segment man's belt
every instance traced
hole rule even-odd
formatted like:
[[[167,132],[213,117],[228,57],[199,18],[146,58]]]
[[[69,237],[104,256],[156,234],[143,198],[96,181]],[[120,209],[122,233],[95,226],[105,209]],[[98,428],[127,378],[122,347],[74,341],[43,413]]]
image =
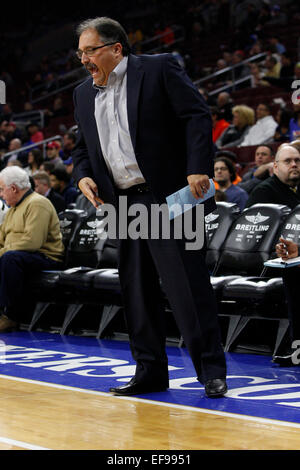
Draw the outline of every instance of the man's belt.
[[[140,184],[134,185],[128,188],[124,189],[117,188],[117,191],[119,195],[127,195],[132,194],[145,193],[150,192],[150,189],[147,183],[144,183]]]

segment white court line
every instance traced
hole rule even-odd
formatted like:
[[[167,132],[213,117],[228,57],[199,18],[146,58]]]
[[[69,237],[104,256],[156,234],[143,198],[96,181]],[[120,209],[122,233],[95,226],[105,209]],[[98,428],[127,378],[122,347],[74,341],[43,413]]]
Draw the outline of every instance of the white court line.
[[[14,446],[20,447],[24,449],[31,450],[51,450],[46,448],[34,445],[20,441],[12,439],[6,438],[0,436],[0,442],[6,444],[8,444]]]
[[[290,427],[300,429],[300,424],[277,420],[233,413],[194,407],[185,405],[181,405],[152,400],[129,396],[127,397],[115,396],[110,393],[97,391],[50,383],[10,376],[2,375],[0,373],[0,379],[12,380],[37,385],[64,390],[99,396],[116,398],[117,400],[133,401],[140,403],[151,404],[164,407],[177,409],[185,411],[190,411],[219,416],[247,421],[253,421],[262,424]]]

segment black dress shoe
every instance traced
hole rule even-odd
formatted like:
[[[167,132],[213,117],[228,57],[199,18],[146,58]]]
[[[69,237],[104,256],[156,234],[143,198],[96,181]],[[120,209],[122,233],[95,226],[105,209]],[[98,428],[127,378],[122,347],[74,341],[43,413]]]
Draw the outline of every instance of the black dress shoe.
[[[279,365],[283,367],[293,367],[298,366],[300,365],[300,361],[298,356],[299,352],[297,351],[295,351],[291,354],[289,354],[285,356],[275,356],[272,358],[272,362]]]
[[[142,382],[138,382],[135,378],[132,378],[127,384],[117,387],[113,387],[108,390],[116,395],[123,396],[135,395],[156,392],[164,391],[168,388],[162,385],[156,384],[151,384]]]
[[[224,379],[209,379],[205,384],[205,390],[207,397],[211,398],[215,398],[222,397],[227,391],[227,387],[226,380]]]

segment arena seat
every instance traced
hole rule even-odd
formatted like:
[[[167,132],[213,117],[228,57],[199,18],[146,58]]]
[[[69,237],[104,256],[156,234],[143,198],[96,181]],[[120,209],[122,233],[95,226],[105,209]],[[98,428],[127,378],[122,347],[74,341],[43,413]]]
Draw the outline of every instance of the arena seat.
[[[206,263],[210,272],[213,273],[220,255],[220,252],[229,230],[233,222],[237,217],[240,212],[238,205],[234,203],[224,202],[216,202],[217,208],[205,217],[205,227],[207,243],[207,248]]]
[[[278,269],[274,268],[264,268],[260,276],[244,276],[237,279],[233,280],[225,285],[223,291],[223,299],[235,302],[238,304],[237,310],[241,313],[238,327],[232,334],[230,340],[227,345],[227,349],[235,342],[251,320],[264,319],[269,319],[278,322],[278,329],[273,354],[277,351],[288,329],[289,323],[287,317],[287,313],[282,278]],[[269,258],[276,257],[275,246],[280,235],[298,243],[300,236],[300,205],[299,205],[285,217],[280,226],[277,234],[273,240]]]
[[[46,311],[50,304],[56,304],[63,303],[69,305],[73,305],[74,295],[66,289],[64,284],[60,282],[60,277],[63,272],[86,272],[91,270],[97,267],[106,241],[99,238],[97,234],[97,228],[100,222],[100,219],[95,212],[89,215],[84,211],[73,209],[62,212],[60,216],[61,229],[63,233],[63,238],[66,244],[65,264],[63,269],[59,271],[44,271],[34,278],[29,280],[28,287],[32,293],[32,297],[36,299],[37,302],[29,328],[30,332],[35,327],[37,322]]]
[[[211,282],[217,297],[220,309],[219,315],[229,318],[229,323],[225,345],[225,350],[228,350],[232,343],[233,337],[243,317],[243,310],[241,302],[237,304],[236,300],[234,304],[232,299],[224,294],[227,290],[227,286],[232,285],[236,285],[247,276],[260,277],[264,271],[264,261],[270,258],[271,253],[274,249],[274,243],[278,238],[283,222],[291,211],[287,206],[272,204],[256,204],[249,208],[245,209],[233,223],[228,235],[223,245],[221,255],[218,262],[213,276],[211,276]]]

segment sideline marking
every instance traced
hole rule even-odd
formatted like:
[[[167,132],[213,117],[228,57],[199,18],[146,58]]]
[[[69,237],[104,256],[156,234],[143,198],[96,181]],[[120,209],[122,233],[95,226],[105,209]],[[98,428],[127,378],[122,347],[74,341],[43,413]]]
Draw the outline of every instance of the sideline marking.
[[[18,441],[13,439],[5,438],[0,436],[0,442],[11,445],[21,447],[28,450],[50,450],[50,449],[38,446],[23,442],[24,441]]]
[[[107,397],[111,397],[119,400],[132,401],[140,403],[150,404],[187,411],[200,412],[198,413],[208,414],[247,421],[252,421],[268,425],[288,427],[292,427],[300,430],[300,424],[291,422],[277,420],[246,415],[242,415],[228,412],[222,412],[220,411],[175,404],[135,397],[115,396],[110,393],[73,387],[57,384],[50,383],[10,376],[2,375],[0,373],[0,379],[12,380],[52,388],[100,396]]]

